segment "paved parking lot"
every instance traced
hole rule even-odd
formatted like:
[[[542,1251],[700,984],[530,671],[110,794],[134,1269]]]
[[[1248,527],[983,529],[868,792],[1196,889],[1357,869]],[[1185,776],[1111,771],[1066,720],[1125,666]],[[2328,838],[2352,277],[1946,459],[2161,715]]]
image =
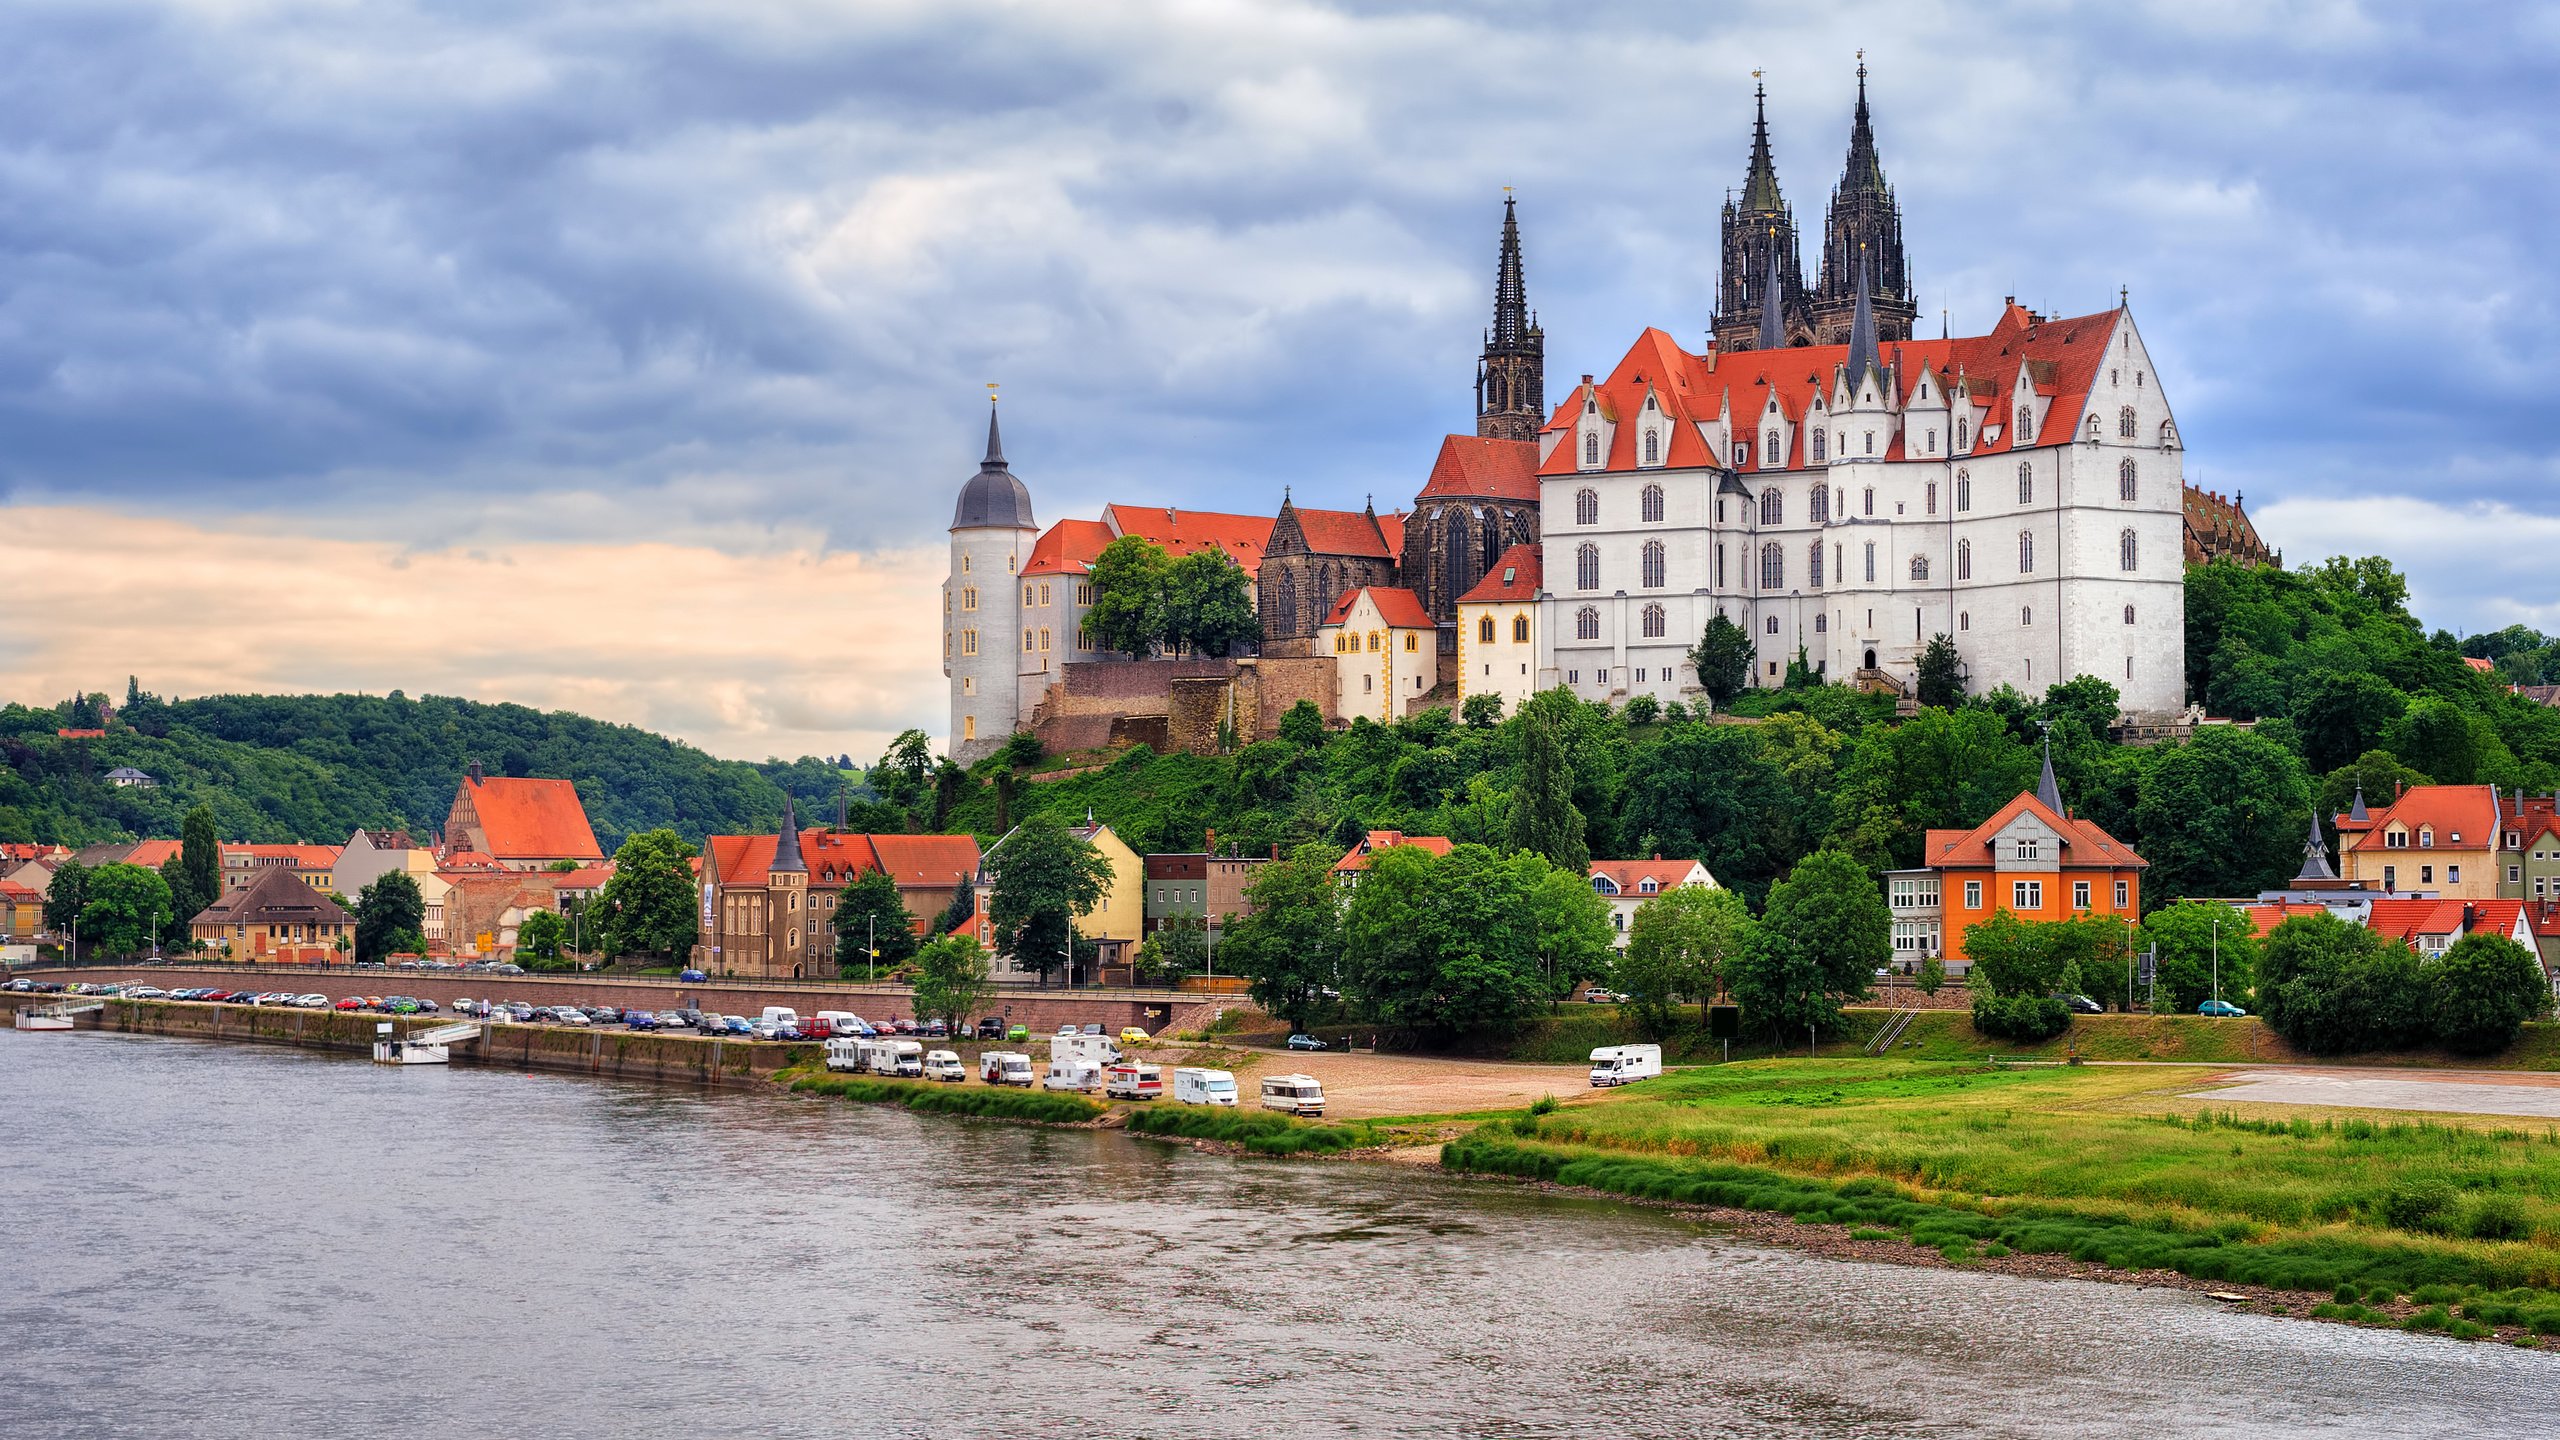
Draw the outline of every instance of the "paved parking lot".
[[[2257,1071],[2237,1076],[2237,1083],[2191,1093],[2187,1098],[2218,1101],[2527,1117],[2560,1120],[2560,1085],[2486,1082],[2466,1077],[2385,1077]]]

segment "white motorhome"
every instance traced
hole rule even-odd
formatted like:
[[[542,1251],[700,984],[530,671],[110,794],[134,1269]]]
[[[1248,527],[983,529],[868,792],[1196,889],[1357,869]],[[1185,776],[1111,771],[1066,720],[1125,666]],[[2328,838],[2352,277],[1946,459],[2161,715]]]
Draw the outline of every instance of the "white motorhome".
[[[871,1068],[875,1074],[896,1077],[920,1078],[923,1072],[921,1043],[913,1040],[887,1039],[862,1042],[870,1047]]]
[[[1105,1092],[1110,1099],[1153,1100],[1165,1094],[1161,1068],[1155,1064],[1143,1061],[1125,1061],[1109,1068]]]
[[[980,1079],[989,1085],[1030,1087],[1035,1083],[1035,1072],[1029,1056],[1020,1052],[988,1051],[980,1056]]]
[[[1061,1059],[1053,1058],[1041,1082],[1043,1087],[1051,1090],[1088,1092],[1101,1090],[1105,1083],[1106,1071],[1102,1066],[1088,1060],[1073,1058]]]
[[[1306,1074],[1266,1076],[1261,1083],[1262,1108],[1302,1116],[1321,1116],[1325,1107],[1325,1099],[1320,1081]]]
[[[825,1044],[827,1068],[832,1071],[861,1071],[867,1069],[867,1059],[862,1048],[865,1043],[858,1039],[829,1039]]]
[[[1591,1054],[1590,1083],[1596,1087],[1613,1086],[1663,1074],[1661,1047],[1656,1043],[1598,1047]]]
[[[1119,1063],[1122,1057],[1121,1047],[1114,1037],[1097,1034],[1061,1034],[1050,1039],[1050,1057],[1053,1062],[1064,1059],[1083,1060],[1102,1068]]]
[[[1235,1107],[1238,1103],[1237,1085],[1231,1072],[1200,1067],[1179,1067],[1174,1072],[1173,1096],[1177,1103]]]
[[[938,1082],[959,1083],[965,1081],[966,1073],[956,1052],[942,1049],[925,1052],[922,1064],[924,1077]]]

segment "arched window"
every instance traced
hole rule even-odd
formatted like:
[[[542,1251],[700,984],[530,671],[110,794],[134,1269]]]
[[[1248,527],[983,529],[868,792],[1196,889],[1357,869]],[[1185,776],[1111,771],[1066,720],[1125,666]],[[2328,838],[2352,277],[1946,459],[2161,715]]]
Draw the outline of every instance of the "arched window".
[[[1577,492],[1575,503],[1576,523],[1583,525],[1597,524],[1598,516],[1598,499],[1595,489],[1585,488]]]
[[[1600,464],[1599,438],[1596,432],[1586,433],[1584,441],[1584,465],[1595,467]]]
[[[1490,615],[1480,617],[1478,629],[1479,643],[1486,644],[1496,643],[1497,629],[1495,620]]]
[[[2122,406],[2119,412],[2118,434],[2121,439],[2131,440],[2137,438],[2137,429],[2136,412],[2132,406]]]
[[[1969,612],[1960,612],[1958,619],[1958,627],[1959,632],[1969,631]]]
[[[1972,578],[1972,560],[1970,540],[1959,540],[1956,547],[1956,579],[1961,580],[1968,580]]]
[[[1960,417],[1956,423],[1954,438],[1955,448],[1960,451],[1967,447],[1969,436],[1969,421]]]
[[[2031,607],[2022,607],[2021,614],[2021,627],[2031,627],[2033,623],[2033,613]]]
[[[1867,486],[1863,488],[1862,505],[1862,515],[1873,516],[1875,512],[1875,491],[1873,486]]]
[[[1658,541],[1648,541],[1643,548],[1641,562],[1641,584],[1647,588],[1661,588],[1666,582],[1666,562],[1664,545]]]
[[[1600,620],[1598,610],[1594,607],[1584,606],[1576,612],[1576,635],[1579,640],[1597,640],[1600,635]]]
[[[2017,413],[2017,431],[2012,443],[2023,446],[2032,442],[2035,433],[2032,406],[2021,406]]]
[[[2159,428],[2158,442],[2161,449],[2174,449],[2178,444],[2173,422],[2164,419]]]
[[[1818,588],[1824,584],[1825,572],[1824,544],[1818,540],[1809,547],[1809,582],[1811,587]]]
[[[1925,514],[1933,516],[1938,513],[1939,490],[1938,482],[1932,480],[1925,485]]]
[[[2138,475],[2136,461],[2129,456],[2119,463],[2119,489],[2120,501],[2127,503],[2136,502],[2138,494]]]
[[[1765,525],[1775,525],[1783,523],[1783,495],[1773,486],[1763,489],[1760,499],[1761,523]]]
[[[2136,624],[2136,608],[2132,605],[2126,605],[2123,609],[2123,623],[2129,626]]]
[[[1970,512],[1972,493],[1969,471],[1961,469],[1957,472],[1956,483],[1956,510],[1960,513]]]
[[[2138,539],[2135,529],[2127,528],[2120,533],[2120,568],[2126,572],[2136,571],[2138,567]]]
[[[1642,612],[1642,633],[1645,638],[1663,639],[1667,632],[1667,612],[1659,603],[1645,606]]]
[[[1775,542],[1764,545],[1762,553],[1761,587],[1766,590],[1783,589],[1783,550]]]
[[[2018,573],[2032,573],[2034,569],[2034,545],[2032,531],[2020,530],[2018,537]]]
[[[2023,505],[2033,503],[2034,487],[2033,470],[2031,462],[2021,462],[2018,469],[2018,502]]]
[[[1530,621],[1526,615],[1515,616],[1513,623],[1513,643],[1527,643],[1530,639]]]
[[[1827,622],[1828,618],[1827,614],[1816,614],[1814,625],[1814,629],[1817,634],[1827,634]]]
[[[1576,573],[1578,589],[1591,590],[1598,588],[1600,571],[1599,552],[1596,545],[1585,543],[1576,549]]]
[[[1767,634],[1774,636],[1779,633],[1779,624],[1778,617],[1773,614],[1766,618],[1765,629]]]
[[[1813,523],[1827,523],[1829,519],[1830,503],[1830,494],[1827,485],[1817,484],[1811,489],[1810,502],[1810,517]]]
[[[1641,491],[1641,519],[1649,523],[1658,523],[1665,519],[1664,491],[1660,485],[1648,485]]]
[[[1872,456],[1875,452],[1875,431],[1869,430],[1863,434],[1863,446],[1864,454]]]
[[[1914,555],[1910,562],[1910,578],[1915,581],[1927,581],[1929,577],[1929,563],[1926,556]]]
[[[1765,432],[1762,454],[1762,464],[1766,467],[1775,467],[1783,464],[1783,446],[1780,432],[1775,429],[1770,429]]]
[[[2099,440],[2101,430],[2099,417],[2093,413],[2087,417],[2086,432],[2086,439],[2093,444]]]
[[[1827,433],[1824,429],[1816,428],[1811,433],[1810,441],[1812,462],[1819,464],[1827,461]]]
[[[1933,455],[1937,452],[1936,439],[1936,433],[1933,427],[1925,430],[1925,454]]]
[[[1647,465],[1659,463],[1660,457],[1659,432],[1652,428],[1647,428],[1644,433],[1643,445],[1644,461]]]

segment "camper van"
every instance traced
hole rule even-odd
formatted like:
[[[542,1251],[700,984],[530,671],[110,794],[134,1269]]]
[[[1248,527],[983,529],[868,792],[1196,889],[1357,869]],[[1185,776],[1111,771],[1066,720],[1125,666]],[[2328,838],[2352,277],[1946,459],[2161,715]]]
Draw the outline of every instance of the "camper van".
[[[851,1038],[832,1038],[826,1042],[826,1067],[831,1071],[861,1071],[867,1069],[867,1058],[862,1049],[866,1042]]]
[[[1324,1112],[1325,1101],[1321,1083],[1314,1077],[1302,1074],[1267,1076],[1261,1082],[1262,1108],[1303,1116],[1319,1116]]]
[[[956,1052],[942,1049],[926,1051],[923,1057],[922,1070],[924,1078],[939,1082],[960,1083],[965,1081],[966,1072]]]
[[[1031,1087],[1036,1079],[1030,1058],[1021,1052],[987,1051],[980,1056],[980,1079],[989,1085]]]
[[[1161,1069],[1157,1064],[1141,1061],[1125,1061],[1109,1068],[1105,1089],[1108,1098],[1146,1101],[1161,1098],[1165,1091]]]
[[[1106,1073],[1102,1066],[1088,1060],[1073,1058],[1053,1058],[1041,1083],[1048,1090],[1087,1092],[1098,1091],[1104,1088]]]
[[[918,1041],[890,1039],[865,1042],[869,1047],[872,1072],[884,1076],[920,1078],[923,1072],[922,1047]]]
[[[1661,1047],[1655,1043],[1599,1047],[1591,1053],[1590,1083],[1596,1087],[1614,1086],[1645,1078],[1659,1076],[1663,1073]]]
[[[1180,1067],[1175,1070],[1173,1096],[1177,1103],[1234,1107],[1238,1103],[1236,1082],[1231,1072],[1199,1067]]]
[[[1099,1067],[1106,1067],[1119,1063],[1122,1058],[1122,1048],[1114,1038],[1100,1034],[1062,1033],[1050,1038],[1050,1054],[1053,1062],[1064,1059],[1082,1060]]]

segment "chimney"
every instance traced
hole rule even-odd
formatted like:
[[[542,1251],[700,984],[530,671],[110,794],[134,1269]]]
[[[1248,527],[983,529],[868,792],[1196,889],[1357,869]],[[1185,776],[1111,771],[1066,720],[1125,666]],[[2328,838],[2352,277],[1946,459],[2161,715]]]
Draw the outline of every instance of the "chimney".
[[[468,771],[469,777],[475,784],[485,782],[485,774],[482,764],[475,759],[470,765]]]
[[[1205,848],[1204,854],[1209,857],[1214,857],[1216,853],[1216,833],[1213,827],[1206,830]]]

